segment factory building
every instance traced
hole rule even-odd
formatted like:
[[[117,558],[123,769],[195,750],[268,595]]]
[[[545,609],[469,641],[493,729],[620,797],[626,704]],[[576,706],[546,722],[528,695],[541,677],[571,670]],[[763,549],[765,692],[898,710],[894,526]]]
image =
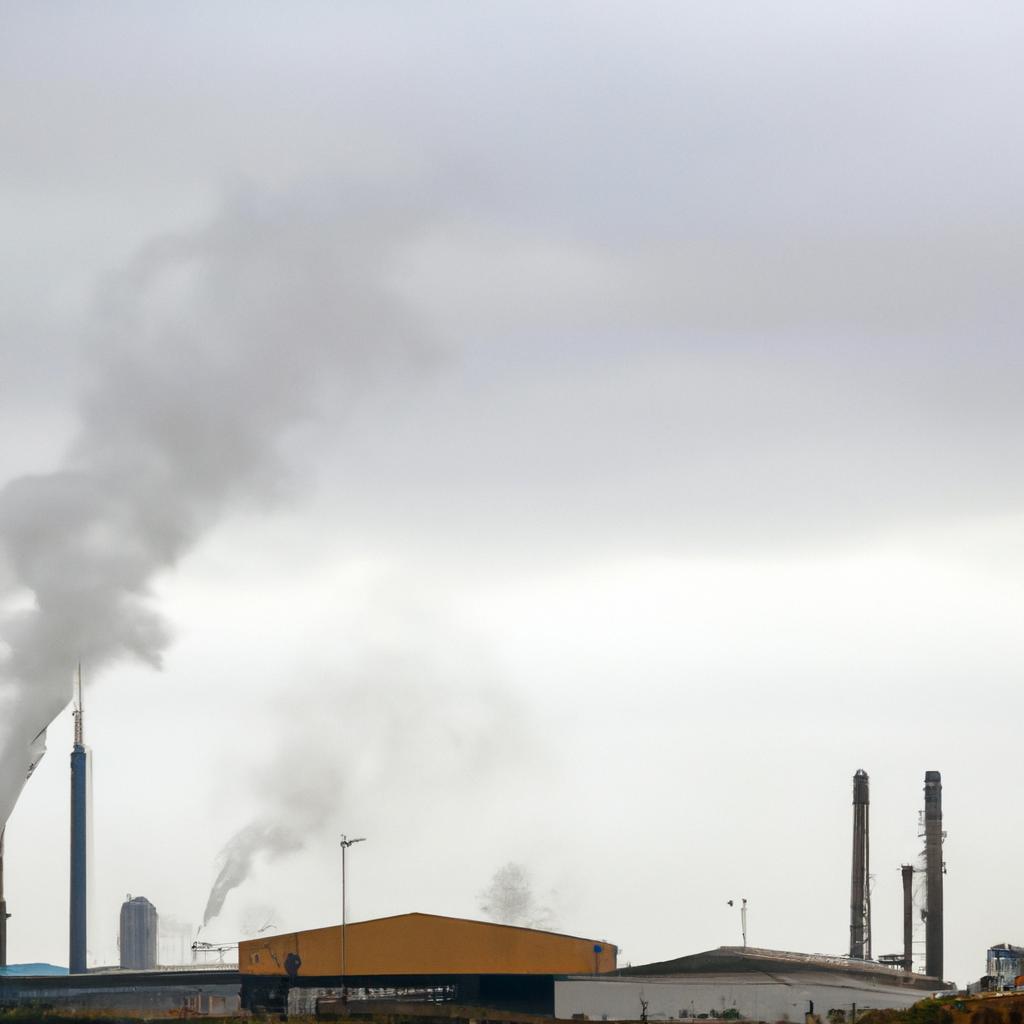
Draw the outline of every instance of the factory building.
[[[343,1013],[358,1008],[364,1014],[410,1012],[409,1003],[448,1003],[450,1007],[477,1007],[570,1020],[669,1020],[746,1019],[756,1021],[795,1021],[809,1013],[832,1024],[854,1021],[863,1009],[905,1009],[919,1000],[953,988],[939,980],[870,961],[782,952],[748,947],[725,947],[668,961],[617,970],[617,947],[602,941],[456,918],[412,914],[254,939],[239,943],[239,969],[122,971],[100,971],[54,978],[0,978],[0,1003],[21,1004],[40,1003],[124,1013],[184,1012],[225,1013],[265,1011],[290,1014]]]
[[[121,969],[87,970],[89,806],[89,751],[85,746],[79,677],[71,768],[71,875],[69,974],[56,977],[39,971],[0,978],[0,1005],[47,1005],[125,1013],[343,1012],[351,1000],[368,1013],[408,1002],[446,1003],[567,1019],[621,1020],[738,1019],[791,1022],[807,1015],[836,1024],[855,1019],[861,1009],[905,1009],[924,997],[952,990],[941,978],[943,959],[943,830],[940,773],[927,771],[922,821],[924,898],[919,905],[926,933],[926,974],[913,973],[914,866],[903,865],[904,952],[872,960],[868,773],[861,770],[854,775],[849,957],[832,957],[729,946],[676,959],[618,970],[618,948],[609,942],[507,925],[418,913],[251,939],[238,944],[239,965],[157,971],[158,914],[148,899],[129,897],[121,909]],[[1022,950],[1007,946],[990,949],[989,973],[1008,988],[1011,972],[1020,972]],[[0,914],[4,909],[0,858]]]
[[[665,962],[623,969],[612,975],[571,977],[555,981],[555,1016],[560,1019],[641,1020],[736,1018],[766,1021],[802,1020],[809,1012],[823,1020],[851,1022],[862,1009],[905,1009],[919,1000],[953,988],[936,979],[889,968],[873,962],[742,947],[725,947]]]
[[[1018,982],[1024,978],[1024,948],[1007,943],[1001,943],[988,948],[986,958],[986,974],[977,984],[968,987],[976,991],[1012,991],[1018,988]]]
[[[133,897],[129,894],[120,911],[119,947],[121,969],[151,969],[157,967],[158,914],[152,903],[144,897]]]
[[[243,1008],[310,1012],[319,1000],[341,997],[346,989],[350,999],[375,997],[431,999],[536,1013],[553,1014],[555,976],[596,975],[616,970],[617,947],[606,942],[505,925],[418,913],[410,914],[244,941],[238,945]]]

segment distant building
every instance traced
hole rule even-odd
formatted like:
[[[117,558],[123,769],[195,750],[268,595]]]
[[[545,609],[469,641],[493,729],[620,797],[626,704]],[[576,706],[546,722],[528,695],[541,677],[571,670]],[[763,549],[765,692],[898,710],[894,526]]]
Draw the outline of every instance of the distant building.
[[[990,980],[989,989],[996,991],[1013,990],[1016,986],[1016,980],[1019,976],[1024,975],[1024,948],[1002,943],[989,948],[987,952],[987,975]]]
[[[157,967],[158,915],[156,909],[145,897],[133,897],[129,894],[120,911],[120,967],[131,969],[150,969]]]
[[[558,934],[529,928],[419,913],[406,914],[285,934],[261,936],[238,943],[243,1009],[297,1015],[336,1011],[343,1002],[367,1001],[389,991],[392,998],[445,1002],[550,1016],[554,1009],[555,977],[586,972],[588,976],[616,970],[618,948],[606,941]]]
[[[555,980],[555,1017],[568,1020],[625,1021],[707,1020],[798,1021],[810,1013],[836,1023],[853,1021],[863,1009],[904,1009],[932,994],[949,992],[952,986],[936,979],[862,960],[741,947],[722,947],[660,963],[624,968],[612,974],[567,976]]]

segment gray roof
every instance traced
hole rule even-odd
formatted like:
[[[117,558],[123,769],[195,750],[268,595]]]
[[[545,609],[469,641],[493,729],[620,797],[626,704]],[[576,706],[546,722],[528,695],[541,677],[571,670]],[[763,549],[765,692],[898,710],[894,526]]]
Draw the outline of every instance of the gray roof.
[[[855,975],[894,985],[933,991],[944,987],[944,983],[924,975],[907,973],[874,961],[857,960],[846,957],[790,952],[747,947],[725,946],[715,949],[670,960],[620,969],[617,974],[625,976],[641,976],[765,972],[827,971]]]

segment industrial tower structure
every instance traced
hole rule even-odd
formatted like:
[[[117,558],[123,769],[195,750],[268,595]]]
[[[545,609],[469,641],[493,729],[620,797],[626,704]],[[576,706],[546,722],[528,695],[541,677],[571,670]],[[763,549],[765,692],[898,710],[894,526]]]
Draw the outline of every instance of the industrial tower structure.
[[[71,757],[70,886],[69,948],[69,973],[84,973],[87,969],[87,921],[88,885],[87,881],[89,761],[90,754],[84,743],[84,731],[81,671],[79,666],[74,711],[74,744]]]
[[[9,916],[7,909],[4,893],[3,873],[4,839],[5,826],[0,828],[0,968],[7,967],[7,920]]]
[[[925,907],[926,959],[925,974],[941,980],[943,976],[943,880],[944,868],[942,846],[945,836],[942,827],[942,797],[941,774],[937,771],[927,771],[925,776],[924,797],[926,903]]]
[[[157,911],[151,902],[144,897],[133,897],[129,894],[121,907],[119,940],[120,966],[124,969],[148,970],[157,967],[157,959],[159,923]]]
[[[903,895],[903,969],[909,973],[913,971],[913,927],[914,923],[913,908],[913,881],[914,867],[910,864],[903,864],[901,868]]]
[[[869,776],[862,768],[856,772],[853,778],[853,840],[850,933],[850,958],[862,960],[871,960],[871,922],[869,860]]]

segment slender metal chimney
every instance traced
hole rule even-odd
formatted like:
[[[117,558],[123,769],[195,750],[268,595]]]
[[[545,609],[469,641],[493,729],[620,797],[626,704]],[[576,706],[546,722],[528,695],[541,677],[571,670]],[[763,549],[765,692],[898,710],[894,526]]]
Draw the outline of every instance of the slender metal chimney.
[[[7,967],[7,921],[8,917],[7,908],[4,892],[3,871],[4,845],[4,837],[5,827],[0,827],[0,968]]]
[[[853,841],[850,934],[850,958],[871,959],[871,936],[869,874],[869,778],[865,770],[858,770],[853,777]]]
[[[906,864],[901,866],[903,890],[903,969],[909,973],[913,971],[913,877],[914,869],[913,865]]]
[[[87,836],[88,752],[84,744],[84,731],[81,674],[79,666],[74,714],[74,744],[71,756],[71,802],[69,966],[70,973],[84,973],[87,969]]]
[[[942,847],[944,836],[942,825],[941,774],[937,771],[927,771],[925,777],[925,860],[926,882],[926,974],[939,980],[943,979],[943,879],[944,869]]]

